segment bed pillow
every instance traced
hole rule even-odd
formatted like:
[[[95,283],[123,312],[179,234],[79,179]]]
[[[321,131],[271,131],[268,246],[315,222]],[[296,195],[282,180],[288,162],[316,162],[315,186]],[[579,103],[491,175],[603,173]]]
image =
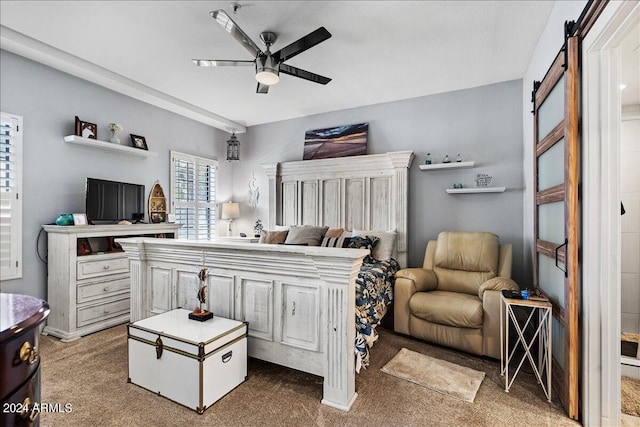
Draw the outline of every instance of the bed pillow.
[[[342,233],[343,235],[344,229],[342,228],[329,228],[326,232],[324,236],[326,238],[336,238],[341,237]]]
[[[363,263],[373,263],[375,260],[370,254],[374,252],[376,247],[379,243],[380,239],[375,236],[355,236],[351,237],[345,238],[344,245],[343,247],[347,248],[360,249],[367,249],[371,252],[363,258]]]
[[[374,249],[371,256],[377,260],[383,260],[387,261],[397,257],[397,233],[395,229],[386,231],[380,230],[353,230],[352,235],[355,236],[373,236],[377,237],[381,240]]]
[[[324,235],[328,229],[328,226],[322,227],[304,225],[302,226],[291,226],[285,241],[285,244],[299,244],[306,243],[310,246],[320,246]]]
[[[286,239],[288,234],[288,230],[282,231],[269,231],[263,230],[260,237],[259,243],[274,244],[284,243]]]
[[[352,235],[351,233],[343,230],[339,235],[334,237],[329,235],[330,228],[325,235],[321,244],[321,246],[326,247],[336,247],[340,248],[344,247],[344,240]],[[342,230],[341,228],[337,230]]]

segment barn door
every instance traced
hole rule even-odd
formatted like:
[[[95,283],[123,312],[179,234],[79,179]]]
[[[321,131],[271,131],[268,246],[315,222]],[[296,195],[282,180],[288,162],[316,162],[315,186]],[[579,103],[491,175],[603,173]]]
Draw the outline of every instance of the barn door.
[[[548,296],[553,305],[552,340],[553,370],[553,387],[565,408],[569,418],[578,419],[579,344],[578,305],[579,286],[578,277],[578,170],[579,162],[578,137],[578,37],[567,37],[565,45],[558,55],[542,82],[535,82],[533,96],[534,107],[535,179],[535,227],[536,249],[534,259],[534,284]]]

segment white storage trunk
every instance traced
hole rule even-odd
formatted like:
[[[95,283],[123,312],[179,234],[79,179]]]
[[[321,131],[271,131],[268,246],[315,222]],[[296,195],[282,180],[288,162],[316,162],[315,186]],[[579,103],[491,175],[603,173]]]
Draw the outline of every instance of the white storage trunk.
[[[177,309],[128,324],[128,347],[129,377],[128,381],[190,408],[201,414],[210,406],[245,380],[247,373],[247,323],[218,317],[202,322],[188,319],[189,310]]]

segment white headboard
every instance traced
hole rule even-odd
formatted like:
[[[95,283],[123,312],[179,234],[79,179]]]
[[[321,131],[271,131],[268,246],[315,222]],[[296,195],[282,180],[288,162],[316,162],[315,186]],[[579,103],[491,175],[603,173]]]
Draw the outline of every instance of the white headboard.
[[[398,261],[402,267],[406,267],[407,255],[408,177],[408,171],[414,156],[412,151],[400,151],[382,154],[278,163],[263,165],[269,179],[269,217],[267,229],[273,230],[276,225],[324,225],[334,228],[369,230],[383,230],[396,229],[398,233]]]

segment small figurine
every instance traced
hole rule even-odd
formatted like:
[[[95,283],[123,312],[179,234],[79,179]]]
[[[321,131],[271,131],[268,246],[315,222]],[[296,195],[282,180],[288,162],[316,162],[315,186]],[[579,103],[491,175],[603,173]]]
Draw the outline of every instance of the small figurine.
[[[254,227],[254,237],[260,237],[263,230],[263,226],[261,221],[262,220],[258,219],[255,224]]]
[[[194,308],[193,312],[189,313],[189,318],[193,320],[204,321],[208,320],[213,318],[213,313],[203,308],[203,306],[206,301],[206,287],[207,268],[203,267],[198,274],[198,278],[200,281],[200,285],[197,294],[197,298],[199,302],[199,306]]]

